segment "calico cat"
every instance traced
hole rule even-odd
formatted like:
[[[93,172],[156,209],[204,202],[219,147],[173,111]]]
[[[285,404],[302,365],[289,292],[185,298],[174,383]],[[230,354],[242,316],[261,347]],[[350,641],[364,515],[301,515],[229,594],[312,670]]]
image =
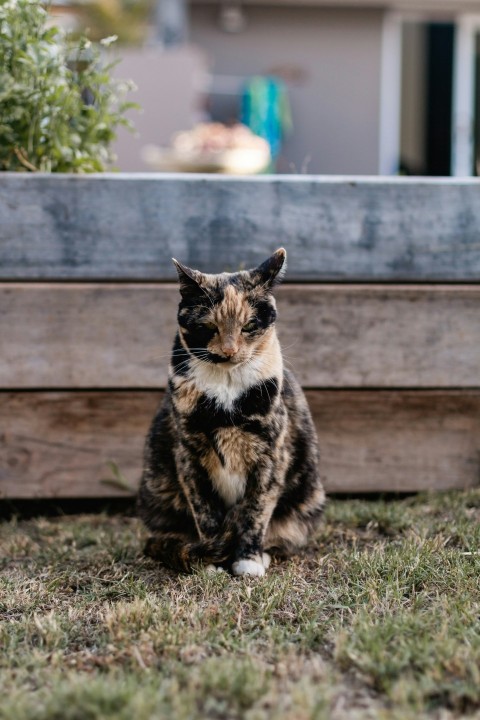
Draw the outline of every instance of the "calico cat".
[[[146,554],[174,569],[188,571],[197,564],[223,566],[237,575],[264,575],[270,561],[267,549],[287,554],[304,545],[320,516],[325,497],[318,470],[318,446],[312,419],[303,393],[290,371],[285,369],[275,327],[276,305],[272,290],[284,271],[286,252],[282,247],[256,269],[215,275],[204,274],[174,261],[178,272],[181,297],[178,313],[178,329],[171,357],[168,387],[164,402],[153,421],[146,443],[144,470],[138,496],[138,512],[152,534],[145,549]]]

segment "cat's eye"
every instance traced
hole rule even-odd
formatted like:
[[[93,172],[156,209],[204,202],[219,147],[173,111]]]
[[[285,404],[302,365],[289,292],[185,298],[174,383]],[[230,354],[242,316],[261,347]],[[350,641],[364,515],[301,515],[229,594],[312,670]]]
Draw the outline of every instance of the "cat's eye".
[[[217,327],[215,323],[206,321],[206,322],[203,323],[204,327],[205,327],[210,330],[215,331],[217,331]]]
[[[252,332],[257,329],[257,323],[254,319],[243,326],[242,331],[243,332]]]

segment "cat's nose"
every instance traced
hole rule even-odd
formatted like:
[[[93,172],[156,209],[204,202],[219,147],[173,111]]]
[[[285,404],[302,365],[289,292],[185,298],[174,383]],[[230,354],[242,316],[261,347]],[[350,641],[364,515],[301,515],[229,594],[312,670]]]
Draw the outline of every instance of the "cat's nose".
[[[238,351],[238,347],[236,344],[232,343],[227,343],[229,344],[222,344],[221,349],[225,356],[229,357],[229,358],[234,356]]]

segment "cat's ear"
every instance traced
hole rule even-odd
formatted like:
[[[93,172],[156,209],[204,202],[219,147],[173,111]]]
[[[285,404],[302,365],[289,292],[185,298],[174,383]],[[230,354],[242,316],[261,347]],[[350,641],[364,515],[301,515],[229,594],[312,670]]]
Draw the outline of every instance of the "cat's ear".
[[[181,263],[174,258],[172,258],[173,262],[174,263],[178,274],[180,285],[180,293],[184,296],[194,293],[198,293],[200,289],[201,273],[186,266]]]
[[[286,270],[286,250],[283,248],[279,248],[273,255],[256,268],[250,271],[251,278],[256,285],[263,285],[267,290],[280,282]]]

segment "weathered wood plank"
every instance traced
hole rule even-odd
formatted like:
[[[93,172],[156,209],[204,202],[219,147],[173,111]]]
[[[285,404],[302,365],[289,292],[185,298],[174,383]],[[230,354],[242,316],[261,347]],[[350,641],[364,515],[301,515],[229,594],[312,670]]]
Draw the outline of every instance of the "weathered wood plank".
[[[411,491],[469,487],[480,483],[480,392],[438,391],[411,392],[370,391],[309,391],[308,398],[314,415],[322,451],[322,477],[329,492]],[[133,488],[139,480],[144,437],[161,395],[157,392],[92,392],[0,393],[0,427],[9,429],[0,434],[0,498],[88,497],[117,496],[130,493],[103,481],[114,476],[107,464],[113,461]]]
[[[364,387],[480,387],[480,286],[292,285],[278,288],[279,330],[286,357],[304,386],[329,388]],[[169,352],[175,330],[178,291],[175,285],[133,284],[7,284],[0,285],[0,339],[0,388],[160,388],[165,386]]]
[[[117,486],[113,487],[104,481],[115,478],[107,463],[114,462],[129,481],[135,486],[141,469],[143,444],[150,420],[162,396],[158,393],[119,392],[53,393],[0,393],[0,497],[26,498],[119,496],[129,494]]]
[[[174,279],[172,255],[191,265],[212,273],[255,265],[282,243],[289,252],[289,280],[480,280],[480,181],[476,179],[358,178],[299,176],[244,178],[180,175],[121,175],[79,176],[12,174],[0,174],[0,277],[4,279]]]

